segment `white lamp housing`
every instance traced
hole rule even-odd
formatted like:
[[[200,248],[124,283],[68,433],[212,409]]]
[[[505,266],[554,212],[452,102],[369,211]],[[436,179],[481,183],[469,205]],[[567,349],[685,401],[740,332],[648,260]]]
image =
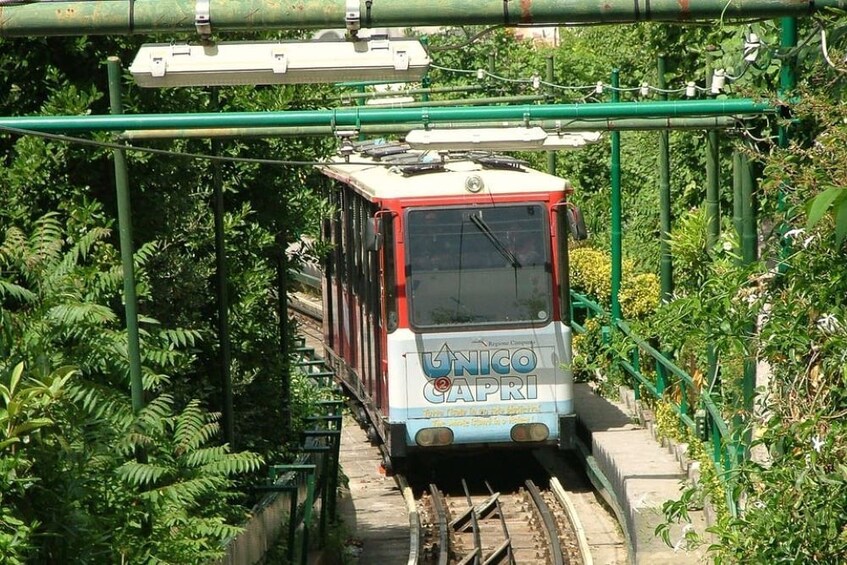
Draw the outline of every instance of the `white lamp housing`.
[[[413,130],[408,133],[405,138],[406,143],[414,149],[477,150],[524,150],[533,148],[540,149],[548,135],[541,127],[511,127],[509,128],[491,128],[424,130]]]
[[[146,44],[141,47],[129,69],[140,87],[208,86],[313,83],[325,83],[360,80],[419,81],[429,68],[430,60],[422,45],[416,40],[363,39],[352,41],[301,42],[224,42],[206,45]]]
[[[542,149],[546,150],[565,149],[573,149],[580,148],[589,144],[598,142],[601,137],[601,132],[572,132],[550,133],[543,143]]]
[[[549,133],[540,127],[512,127],[510,128],[485,128],[418,130],[412,130],[405,136],[405,142],[414,149],[437,150],[535,151],[578,148],[600,140],[601,132],[575,132]]]

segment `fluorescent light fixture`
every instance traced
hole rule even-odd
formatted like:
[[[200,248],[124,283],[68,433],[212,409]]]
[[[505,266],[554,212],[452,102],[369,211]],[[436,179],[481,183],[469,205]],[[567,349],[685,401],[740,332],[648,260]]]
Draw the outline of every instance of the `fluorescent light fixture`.
[[[548,134],[540,127],[510,127],[506,128],[443,129],[437,130],[412,130],[405,136],[405,142],[415,149],[478,150],[524,150],[534,148],[540,149]]]
[[[542,149],[548,150],[561,149],[574,149],[582,147],[589,144],[598,142],[601,137],[601,132],[564,132],[560,133],[550,133],[544,141]]]
[[[437,130],[412,130],[405,136],[405,142],[415,149],[448,150],[476,150],[521,151],[568,149],[576,148],[599,141],[601,132],[577,132],[549,133],[540,127],[512,127],[508,128],[441,129]]]
[[[408,96],[391,96],[393,97],[373,98],[366,101],[366,106],[386,106],[399,105],[413,103],[416,101],[414,97]]]
[[[315,83],[363,80],[416,81],[421,79],[429,67],[430,59],[420,42],[413,40],[393,40],[380,38],[368,40],[307,42],[222,42],[208,45],[172,44],[146,44],[141,47],[129,69],[140,87],[204,86]]]

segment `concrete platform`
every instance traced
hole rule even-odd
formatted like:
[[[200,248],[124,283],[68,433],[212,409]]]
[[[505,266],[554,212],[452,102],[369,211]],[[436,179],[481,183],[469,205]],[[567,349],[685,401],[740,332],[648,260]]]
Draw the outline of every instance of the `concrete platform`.
[[[339,513],[343,529],[353,537],[347,540],[348,560],[344,563],[379,564],[407,563],[410,545],[409,518],[402,492],[393,477],[387,477],[381,467],[382,461],[379,450],[368,442],[365,432],[351,416],[344,416],[340,457],[341,469],[348,479],[348,486],[339,493]]]
[[[581,446],[588,473],[594,485],[616,514],[630,545],[630,561],[637,565],[707,563],[703,549],[691,550],[686,548],[684,532],[692,527],[699,533],[705,533],[705,520],[702,512],[692,512],[693,524],[673,526],[670,538],[675,547],[670,547],[655,535],[656,527],[664,521],[662,506],[667,500],[679,500],[688,470],[683,471],[677,458],[655,440],[649,430],[633,420],[625,404],[611,401],[595,394],[587,384],[576,384],[575,389],[575,400]]]

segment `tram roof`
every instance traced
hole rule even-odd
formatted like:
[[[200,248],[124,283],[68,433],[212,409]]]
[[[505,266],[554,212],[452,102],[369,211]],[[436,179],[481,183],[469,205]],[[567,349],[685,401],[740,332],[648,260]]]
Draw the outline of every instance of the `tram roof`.
[[[570,189],[570,183],[565,179],[529,168],[518,160],[500,155],[467,152],[446,154],[435,151],[405,150],[386,156],[373,155],[366,152],[353,152],[349,158],[349,164],[343,157],[336,157],[320,167],[324,174],[352,186],[371,199],[384,199],[418,197],[438,197],[545,193],[563,191]],[[483,184],[482,189],[475,193],[466,189],[469,177],[479,176]]]

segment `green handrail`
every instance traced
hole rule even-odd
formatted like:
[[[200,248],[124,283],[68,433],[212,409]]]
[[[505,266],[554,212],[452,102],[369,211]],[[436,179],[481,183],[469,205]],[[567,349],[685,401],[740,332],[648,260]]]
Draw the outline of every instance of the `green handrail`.
[[[636,349],[624,348],[634,354],[632,360],[628,360],[622,353],[613,361],[637,383],[635,387],[637,396],[639,388],[646,390],[656,399],[663,399],[667,373],[677,378],[682,392],[679,405],[671,401],[671,405],[682,421],[690,430],[696,432],[697,422],[689,415],[688,404],[688,389],[695,390],[696,386],[692,377],[633,331],[625,321],[619,320],[613,323],[623,336],[634,345]],[[700,390],[698,397],[698,402],[709,416],[710,427],[709,439],[712,445],[711,456],[718,477],[725,485],[727,507],[733,516],[737,515],[737,504],[728,483],[738,462],[737,438],[733,436],[710,392]],[[608,316],[607,312],[598,304],[586,296],[571,290],[571,308],[583,308],[589,316]],[[662,378],[656,380],[661,387],[655,385],[639,370],[638,351],[648,354],[656,362],[657,375],[661,373]],[[579,333],[584,333],[585,327],[576,322],[572,322],[572,327]]]

